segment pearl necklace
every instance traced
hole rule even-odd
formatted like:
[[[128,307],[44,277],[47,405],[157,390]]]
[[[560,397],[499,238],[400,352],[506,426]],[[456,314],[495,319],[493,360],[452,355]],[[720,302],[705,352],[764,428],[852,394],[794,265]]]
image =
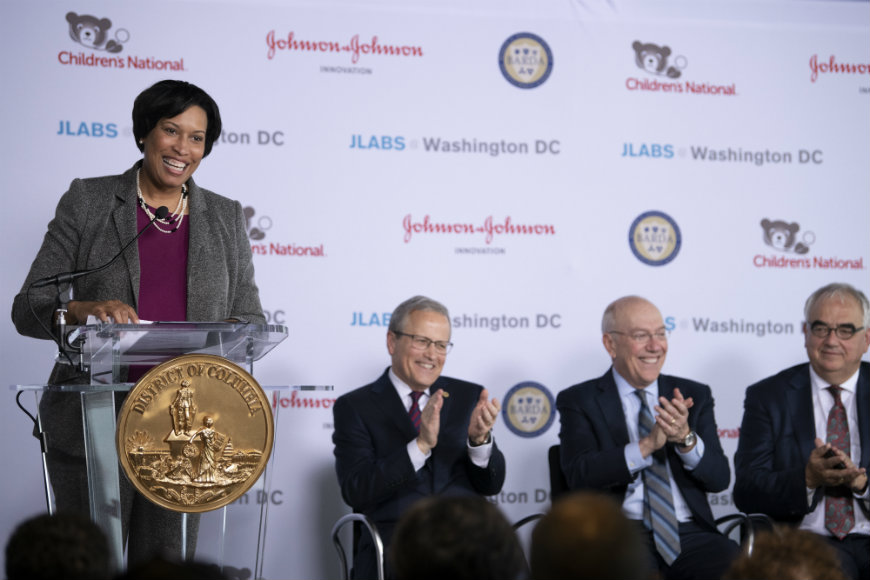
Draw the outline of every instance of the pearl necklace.
[[[145,201],[139,183],[139,170],[137,170],[137,195],[140,207],[142,208],[150,220],[154,221],[154,227],[159,231],[166,234],[171,234],[178,230],[182,224],[187,206],[188,190],[186,184],[182,184],[182,189],[178,204],[171,216],[165,219],[155,219],[154,215],[150,210]],[[175,227],[169,230],[162,229],[159,224],[169,226],[175,223]]]

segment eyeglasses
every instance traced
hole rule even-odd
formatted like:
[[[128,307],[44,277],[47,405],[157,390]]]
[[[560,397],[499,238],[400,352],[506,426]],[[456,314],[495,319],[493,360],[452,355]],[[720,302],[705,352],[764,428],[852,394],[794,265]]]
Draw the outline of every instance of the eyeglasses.
[[[820,321],[816,321],[811,324],[810,330],[812,334],[818,338],[824,339],[828,337],[833,330],[837,337],[843,340],[847,340],[851,338],[859,331],[863,330],[865,326],[856,327],[852,324],[843,324],[835,327],[831,327]]]
[[[434,345],[436,351],[440,354],[447,354],[451,349],[454,343],[445,341],[434,341],[426,337],[397,331],[392,331],[397,337],[405,336],[411,338],[411,346],[416,350],[424,351],[428,349],[430,345]]]
[[[639,331],[628,333],[613,330],[607,332],[610,334],[615,334],[628,336],[633,342],[640,344],[645,344],[650,341],[650,339],[654,338],[658,341],[667,341],[667,330],[659,330],[653,333],[645,331]]]

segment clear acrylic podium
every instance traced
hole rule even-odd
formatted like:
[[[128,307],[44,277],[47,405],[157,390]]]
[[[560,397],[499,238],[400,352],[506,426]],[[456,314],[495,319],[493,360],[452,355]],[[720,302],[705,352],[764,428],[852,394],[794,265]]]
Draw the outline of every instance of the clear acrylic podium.
[[[122,569],[123,545],[119,480],[121,476],[115,443],[116,416],[115,393],[129,391],[134,383],[122,382],[125,367],[132,365],[153,366],[185,354],[207,354],[221,356],[254,374],[254,364],[288,336],[284,326],[224,322],[212,323],[179,322],[175,323],[125,324],[103,323],[67,328],[64,339],[65,350],[75,365],[90,377],[90,385],[18,386],[19,390],[52,391],[77,393],[81,396],[84,442],[90,499],[91,517],[104,531],[109,538],[117,569]],[[261,505],[255,553],[252,558],[254,578],[259,578],[262,568],[268,501]],[[253,489],[268,493],[272,469],[270,460]],[[223,511],[219,541],[223,544],[226,531],[226,511],[230,505],[216,511]],[[185,547],[187,514],[183,514],[183,533],[182,551]],[[49,512],[53,512],[51,493],[46,487],[46,496]],[[69,364],[69,360],[59,352],[57,361]],[[50,478],[47,464],[43,461],[47,483]],[[277,433],[278,409],[274,409],[275,428]],[[287,389],[291,387],[263,387],[270,389]]]

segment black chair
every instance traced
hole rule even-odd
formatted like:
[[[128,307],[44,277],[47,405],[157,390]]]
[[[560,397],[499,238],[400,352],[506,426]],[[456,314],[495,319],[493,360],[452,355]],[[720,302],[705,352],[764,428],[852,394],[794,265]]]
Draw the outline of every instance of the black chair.
[[[521,534],[520,531],[528,525],[535,523],[545,515],[544,513],[533,513],[523,518],[512,524],[513,529],[523,550],[524,564],[524,577],[529,577],[530,573],[530,541],[527,534]]]
[[[360,527],[365,527],[372,536],[377,563],[377,568],[378,580],[384,580],[384,552],[382,540],[373,521],[363,514],[355,513],[351,513],[339,518],[333,527],[331,534],[333,543],[338,553],[341,569],[341,578],[344,580],[349,580],[350,576],[350,571],[347,564],[347,558],[346,553],[339,535],[343,527],[350,522],[354,523],[353,537],[355,546]]]
[[[548,451],[549,472],[551,492],[551,502],[554,502],[560,496],[570,491],[566,478],[561,468],[560,457],[560,445],[556,444],[551,446]]]
[[[751,555],[753,550],[754,542],[757,531],[765,529],[772,529],[773,523],[767,515],[759,513],[749,514],[739,512],[719,517],[715,521],[717,527],[725,536],[730,536],[735,529],[739,527],[739,543],[743,550]],[[561,467],[560,458],[560,444],[549,447],[548,456],[551,490],[551,501],[555,501],[557,497],[571,491]]]

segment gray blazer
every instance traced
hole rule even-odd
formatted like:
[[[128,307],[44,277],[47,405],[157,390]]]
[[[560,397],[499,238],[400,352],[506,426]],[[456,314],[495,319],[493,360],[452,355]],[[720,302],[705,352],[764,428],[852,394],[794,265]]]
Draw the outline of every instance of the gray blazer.
[[[20,292],[14,299],[11,317],[19,333],[36,338],[47,338],[27,307],[26,290],[33,281],[61,273],[98,267],[112,259],[137,233],[137,196],[136,173],[141,161],[121,175],[74,180],[58,204],[55,217],[48,225],[48,231]],[[245,230],[245,220],[241,204],[199,187],[192,180],[188,181],[190,232],[187,283],[187,314],[190,321],[217,321],[232,318],[261,324],[265,323],[254,275],[250,245]],[[138,246],[134,243],[112,266],[101,272],[80,278],[73,283],[74,298],[81,300],[120,300],[137,309],[140,276]],[[51,286],[31,291],[31,301],[38,317],[50,328],[56,299],[56,289]]]
[[[59,201],[54,219],[50,222],[43,242],[19,294],[13,299],[12,318],[19,333],[36,338],[48,339],[27,305],[26,290],[33,281],[60,273],[96,268],[110,261],[137,233],[137,196],[136,171],[141,165],[141,161],[121,175],[74,180]],[[218,321],[232,318],[259,324],[265,324],[254,275],[250,245],[245,230],[245,220],[241,204],[198,187],[191,178],[188,182],[190,230],[187,281],[187,318],[192,321]],[[80,278],[73,283],[74,300],[120,300],[137,309],[140,275],[138,245],[133,243],[113,265],[100,272]],[[40,402],[41,419],[48,435],[49,453],[53,450],[78,457],[83,456],[81,413],[78,396],[48,391]],[[58,291],[50,286],[30,291],[31,303],[37,315],[50,330]],[[89,381],[71,366],[57,364],[49,379],[49,384],[83,384]]]

